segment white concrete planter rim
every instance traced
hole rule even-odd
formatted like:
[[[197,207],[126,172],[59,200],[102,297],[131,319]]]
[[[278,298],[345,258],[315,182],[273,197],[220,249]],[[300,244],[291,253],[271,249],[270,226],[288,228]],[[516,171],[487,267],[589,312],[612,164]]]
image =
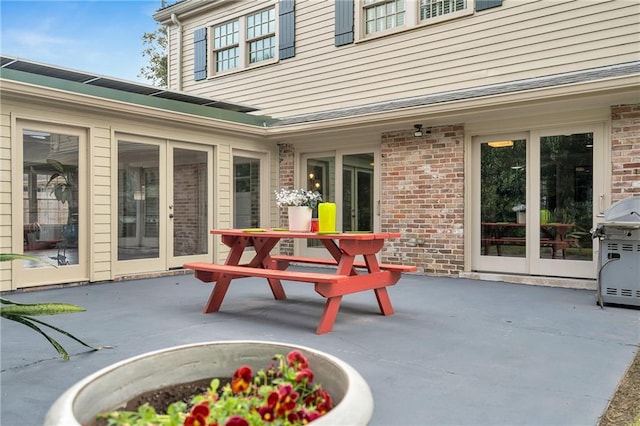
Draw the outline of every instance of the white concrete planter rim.
[[[44,426],[60,425],[71,426],[92,423],[97,413],[112,410],[131,398],[150,390],[209,377],[228,377],[241,365],[249,365],[256,369],[266,367],[273,356],[278,353],[285,354],[295,349],[300,350],[309,360],[310,365],[315,374],[315,382],[322,384],[334,400],[334,408],[324,416],[313,422],[313,426],[366,425],[370,420],[373,410],[373,398],[369,387],[363,377],[350,365],[334,356],[308,347],[280,342],[244,340],[206,342],[177,346],[150,352],[115,363],[92,374],[73,385],[56,400],[46,415]]]

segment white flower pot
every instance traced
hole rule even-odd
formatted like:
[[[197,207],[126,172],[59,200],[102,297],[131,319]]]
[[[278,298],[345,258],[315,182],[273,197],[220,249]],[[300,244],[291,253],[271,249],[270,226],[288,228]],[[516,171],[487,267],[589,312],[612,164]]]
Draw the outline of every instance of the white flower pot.
[[[275,354],[286,354],[296,348],[306,356],[315,375],[314,382],[322,384],[332,397],[335,407],[325,415],[312,422],[313,426],[367,425],[373,412],[373,398],[369,387],[361,375],[347,363],[331,355],[307,347],[283,343],[260,341],[218,341],[173,347],[148,353],[121,361],[96,372],[75,384],[59,397],[48,411],[44,422],[45,426],[68,426],[93,425],[98,413],[112,411],[137,395],[176,384],[217,377],[230,377],[240,365],[249,365],[255,370],[269,366]]]
[[[524,211],[520,211],[522,212],[516,212],[517,219],[517,223],[520,224],[525,224],[526,222],[526,212]]]
[[[312,210],[311,208],[304,206],[288,206],[288,221],[289,225],[288,230],[295,232],[310,232],[311,228]]]

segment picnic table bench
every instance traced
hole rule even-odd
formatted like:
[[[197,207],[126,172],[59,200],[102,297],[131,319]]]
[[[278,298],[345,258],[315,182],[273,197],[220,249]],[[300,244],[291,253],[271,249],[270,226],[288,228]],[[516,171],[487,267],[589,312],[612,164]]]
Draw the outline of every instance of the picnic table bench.
[[[232,279],[247,277],[257,277],[266,278],[275,299],[280,300],[287,298],[281,280],[313,283],[316,292],[327,299],[317,330],[318,335],[332,330],[343,295],[370,290],[374,290],[382,315],[393,315],[393,309],[386,288],[397,283],[403,272],[414,272],[418,269],[414,266],[389,264],[379,264],[376,255],[382,248],[386,239],[401,236],[394,233],[365,233],[353,234],[343,233],[327,235],[312,233],[266,230],[233,230],[212,230],[211,233],[222,235],[222,242],[231,249],[224,264],[197,262],[184,263],[183,268],[195,270],[195,277],[201,281],[216,283],[204,308],[204,313],[214,312],[219,310]],[[331,259],[291,256],[271,254],[271,251],[282,238],[319,239],[331,255]],[[326,273],[286,270],[291,263],[313,264],[335,266],[335,270]],[[246,247],[255,247],[255,254],[252,260],[245,264],[239,264]],[[355,262],[355,256],[362,256],[364,261]]]

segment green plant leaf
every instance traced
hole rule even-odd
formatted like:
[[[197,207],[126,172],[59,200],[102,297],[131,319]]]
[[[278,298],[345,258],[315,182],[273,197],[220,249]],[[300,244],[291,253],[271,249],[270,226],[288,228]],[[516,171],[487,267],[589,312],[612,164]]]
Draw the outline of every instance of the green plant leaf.
[[[30,260],[35,262],[42,263],[52,266],[56,267],[57,266],[47,261],[40,258],[28,255],[12,253],[6,254],[0,254],[0,262],[16,260],[20,259],[25,260]]]
[[[13,315],[19,315],[23,316],[28,315],[35,316],[54,315],[71,313],[82,312],[86,311],[86,309],[76,305],[64,303],[54,303],[50,302],[33,304],[28,304],[6,303],[3,298],[2,304],[8,304],[13,305],[0,308],[0,312],[4,317],[5,313]]]
[[[47,334],[34,324],[32,323],[26,318],[19,315],[3,315],[4,318],[9,319],[22,324],[34,330],[44,336],[56,350],[63,358],[65,360],[69,360],[70,358],[66,350],[54,339]]]

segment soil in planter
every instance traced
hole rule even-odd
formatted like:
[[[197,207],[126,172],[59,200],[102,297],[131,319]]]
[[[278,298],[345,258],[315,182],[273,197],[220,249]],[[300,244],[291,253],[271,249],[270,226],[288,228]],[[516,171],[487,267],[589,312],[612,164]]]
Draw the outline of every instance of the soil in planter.
[[[147,392],[137,396],[128,401],[125,405],[118,408],[113,411],[137,411],[140,406],[147,403],[155,409],[158,414],[166,414],[168,406],[174,402],[181,401],[189,404],[194,396],[205,393],[208,389],[212,379],[202,379],[197,381],[175,385]],[[108,420],[101,418],[94,422],[95,426],[108,426]],[[230,381],[229,377],[225,379],[220,379],[220,383],[219,390]]]

